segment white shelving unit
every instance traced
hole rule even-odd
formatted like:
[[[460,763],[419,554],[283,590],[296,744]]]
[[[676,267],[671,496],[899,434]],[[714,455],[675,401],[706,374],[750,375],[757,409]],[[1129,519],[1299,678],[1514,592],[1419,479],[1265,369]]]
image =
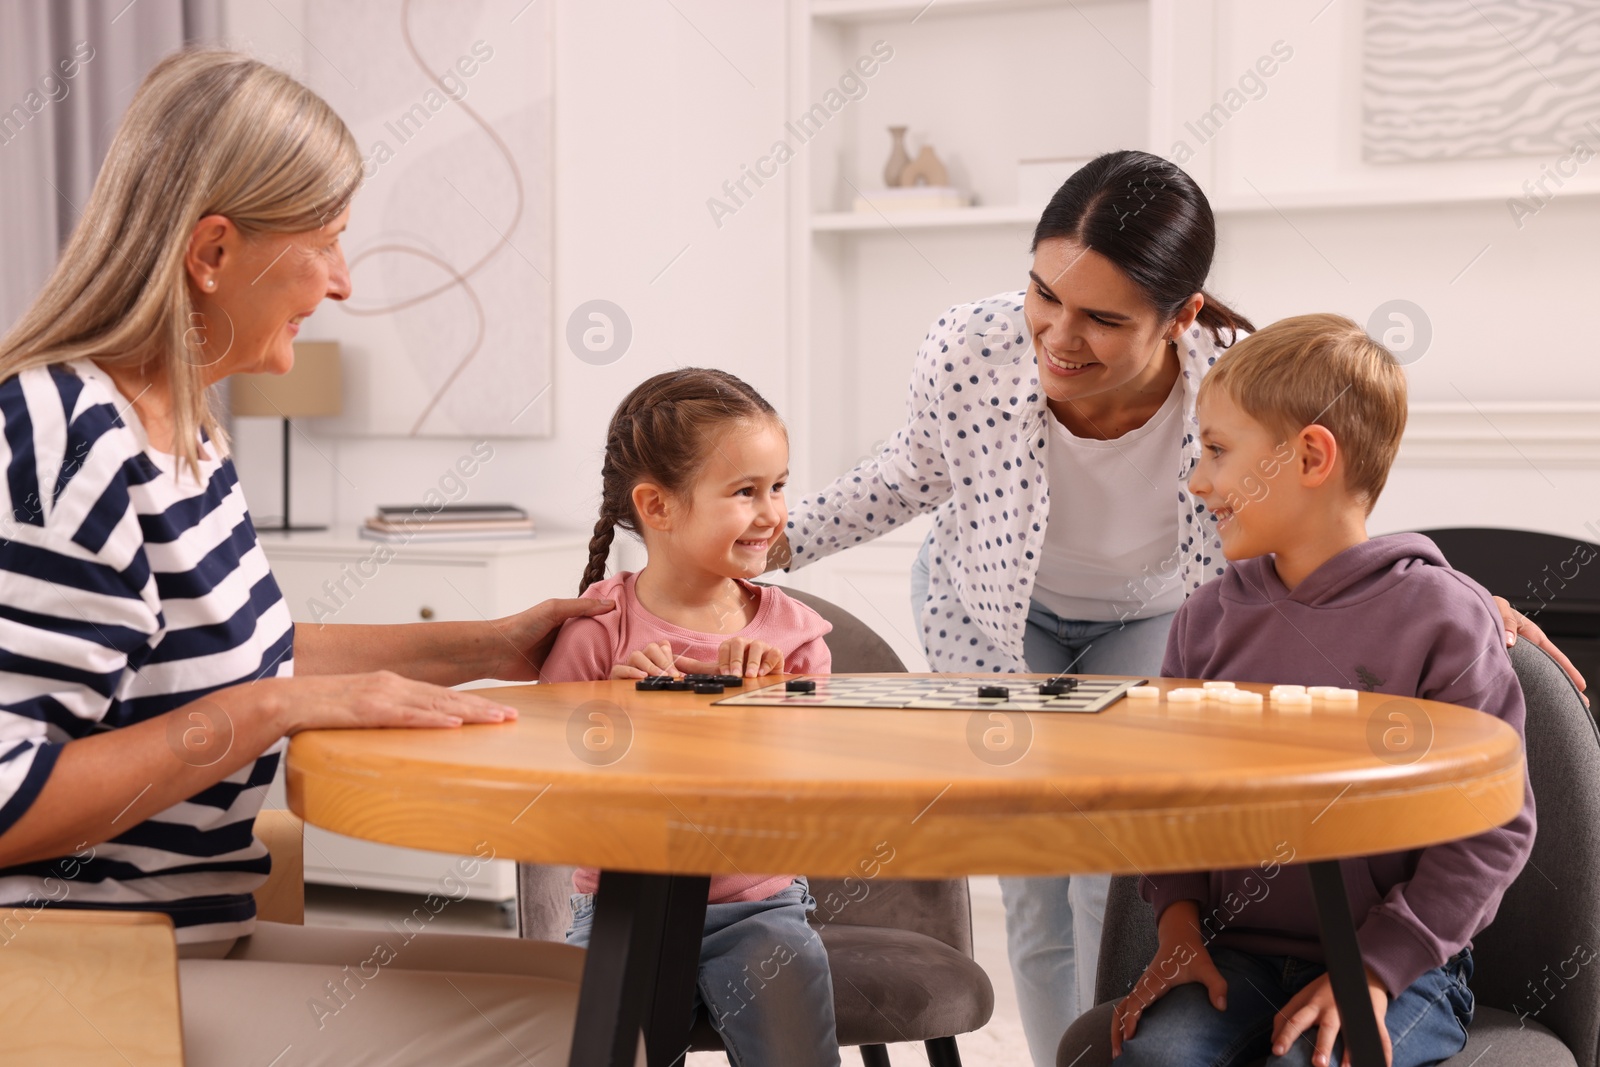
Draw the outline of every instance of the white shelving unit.
[[[870,454],[903,423],[910,370],[928,324],[947,306],[1024,286],[1029,243],[1041,206],[1018,203],[1018,163],[1022,158],[1087,157],[1112,148],[1149,145],[1151,4],[1157,0],[934,0],[803,0],[790,4],[790,116],[806,113],[880,42],[894,51],[801,150],[804,156],[789,165],[805,178],[790,183],[791,418],[797,427],[794,484],[798,492],[820,488]],[[891,641],[915,670],[923,663],[908,602],[908,572],[929,520],[798,572],[793,582],[852,610]],[[936,211],[854,212],[855,195],[882,188],[891,125],[907,125],[909,153],[931,143],[975,207]]]
[[[848,77],[861,85],[801,149],[805,180],[791,183],[791,317],[796,354],[791,394],[802,450],[799,485],[820,486],[852,465],[897,427],[917,342],[936,313],[952,304],[1023,286],[1028,245],[1041,206],[1018,204],[1018,163],[1021,158],[1083,156],[1149,141],[1151,0],[1106,0],[1094,4],[1047,0],[804,0],[791,5],[790,116],[803,115]],[[907,125],[909,152],[931,143],[951,172],[952,183],[973,195],[975,207],[934,211],[848,211],[858,194],[882,188],[890,125]],[[1039,62],[1042,40],[1072,62]],[[866,77],[856,63],[865,56],[876,69]]]

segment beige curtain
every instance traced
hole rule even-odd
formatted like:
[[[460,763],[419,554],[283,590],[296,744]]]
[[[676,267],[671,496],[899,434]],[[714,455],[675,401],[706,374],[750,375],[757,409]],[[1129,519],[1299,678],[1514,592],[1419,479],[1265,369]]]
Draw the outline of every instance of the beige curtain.
[[[164,55],[190,41],[217,41],[223,32],[219,0],[0,0],[0,333],[13,323],[45,282],[60,249],[72,231],[121,116],[146,71]]]

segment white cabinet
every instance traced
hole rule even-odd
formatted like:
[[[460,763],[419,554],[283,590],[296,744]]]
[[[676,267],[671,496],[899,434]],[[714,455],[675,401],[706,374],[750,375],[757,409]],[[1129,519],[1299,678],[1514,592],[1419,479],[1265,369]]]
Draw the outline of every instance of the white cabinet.
[[[587,559],[588,537],[564,532],[517,540],[387,544],[334,533],[261,534],[260,540],[296,623],[354,624],[484,620],[511,614],[546,599],[574,597]],[[436,891],[444,874],[455,871],[454,860],[443,855],[362,841],[307,826],[305,844],[305,879],[313,883],[422,893]],[[505,902],[515,897],[515,871],[510,861],[485,863],[467,885],[470,897]],[[281,767],[268,796],[267,807],[286,807]]]

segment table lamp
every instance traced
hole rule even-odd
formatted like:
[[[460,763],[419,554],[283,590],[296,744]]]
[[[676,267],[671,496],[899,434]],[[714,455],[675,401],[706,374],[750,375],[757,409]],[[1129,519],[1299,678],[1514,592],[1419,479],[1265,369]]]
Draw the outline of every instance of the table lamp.
[[[338,341],[308,341],[293,343],[294,363],[287,374],[239,374],[231,377],[230,408],[235,417],[275,417],[282,419],[282,520],[280,525],[259,527],[261,531],[282,532],[327,530],[325,525],[292,525],[290,515],[290,463],[291,419],[336,416],[342,413],[342,382]]]

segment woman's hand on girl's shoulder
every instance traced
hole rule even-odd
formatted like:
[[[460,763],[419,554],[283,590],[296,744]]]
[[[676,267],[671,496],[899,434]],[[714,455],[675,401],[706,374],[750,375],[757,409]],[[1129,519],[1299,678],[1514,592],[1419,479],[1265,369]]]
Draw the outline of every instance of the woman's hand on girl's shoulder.
[[[546,600],[519,613],[487,623],[496,636],[495,647],[500,653],[501,662],[492,666],[485,676],[510,681],[528,681],[541,679],[540,671],[565,623],[575,618],[600,616],[616,609],[615,600],[581,597],[577,598]]]
[[[242,688],[269,686],[271,705],[281,717],[284,736],[310,729],[385,727],[454,727],[469,723],[499,723],[517,719],[517,710],[470,691],[456,690],[406,678],[388,670],[361,674],[323,675],[267,679]]]

